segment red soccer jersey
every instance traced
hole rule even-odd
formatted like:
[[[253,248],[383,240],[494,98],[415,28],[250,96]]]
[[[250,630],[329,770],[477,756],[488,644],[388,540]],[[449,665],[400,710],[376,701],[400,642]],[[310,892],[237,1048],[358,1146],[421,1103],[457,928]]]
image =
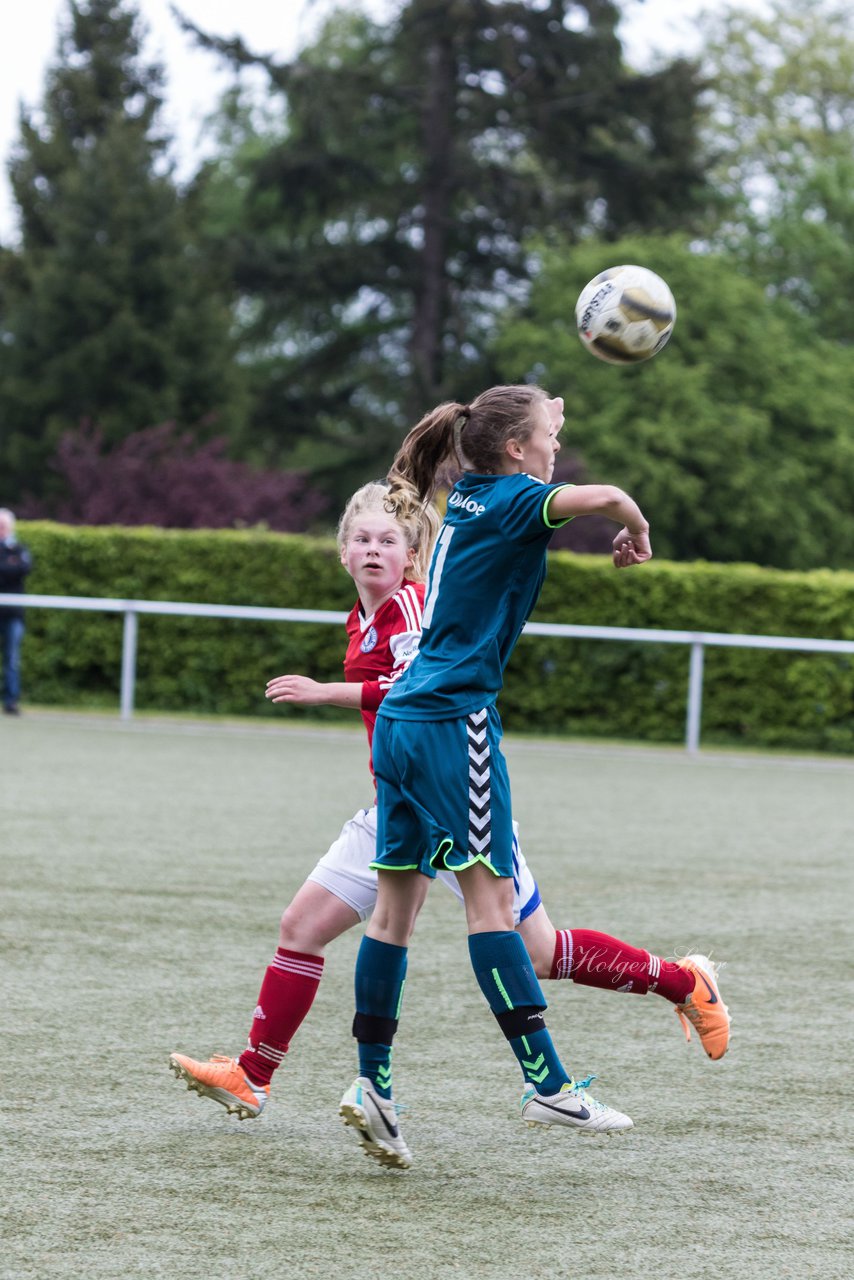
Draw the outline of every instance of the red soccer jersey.
[[[421,635],[422,613],[425,585],[405,580],[402,585],[371,617],[365,618],[358,600],[346,621],[348,645],[344,661],[345,681],[363,683],[361,712],[371,746],[376,718],[376,712],[385,695],[416,655]]]

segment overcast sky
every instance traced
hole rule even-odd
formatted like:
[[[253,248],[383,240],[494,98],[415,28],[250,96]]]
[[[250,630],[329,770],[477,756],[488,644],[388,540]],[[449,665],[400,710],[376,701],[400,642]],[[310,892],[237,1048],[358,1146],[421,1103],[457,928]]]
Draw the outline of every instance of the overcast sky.
[[[42,96],[45,68],[55,54],[59,17],[67,12],[68,0],[0,0],[0,159],[3,163],[0,181],[0,240],[10,241],[15,223],[4,165],[17,136],[19,102],[35,107]],[[164,63],[169,80],[164,121],[168,132],[176,137],[179,175],[188,176],[198,156],[200,127],[230,79],[215,57],[195,46],[191,38],[182,34],[170,11],[170,0],[136,0],[150,33],[147,53]],[[288,58],[309,38],[321,16],[335,6],[334,0],[177,0],[177,7],[203,29],[222,36],[241,35],[250,48]],[[658,51],[669,54],[696,50],[695,14],[703,7],[703,0],[618,0],[625,13],[622,33],[631,62],[644,66]],[[395,0],[353,0],[354,5],[382,16],[398,9]],[[751,6],[763,0],[741,0]]]

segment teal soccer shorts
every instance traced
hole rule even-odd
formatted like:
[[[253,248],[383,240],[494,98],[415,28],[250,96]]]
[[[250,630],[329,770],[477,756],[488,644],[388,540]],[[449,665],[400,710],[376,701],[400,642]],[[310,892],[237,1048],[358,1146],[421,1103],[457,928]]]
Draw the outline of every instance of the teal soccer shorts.
[[[455,871],[480,860],[499,877],[513,876],[513,836],[509,780],[505,760],[499,746],[502,734],[500,718],[494,706],[458,719],[439,721],[394,720],[378,716],[373,741],[373,765],[377,782],[378,818],[376,869],[416,869],[433,878],[439,868]]]

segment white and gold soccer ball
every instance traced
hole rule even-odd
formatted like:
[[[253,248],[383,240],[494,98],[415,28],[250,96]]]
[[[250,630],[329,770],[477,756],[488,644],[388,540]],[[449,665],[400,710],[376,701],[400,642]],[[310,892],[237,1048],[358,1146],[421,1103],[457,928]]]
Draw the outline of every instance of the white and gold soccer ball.
[[[621,265],[604,270],[588,283],[580,293],[576,306],[576,319],[579,336],[584,346],[597,358],[612,364],[634,364],[648,359],[661,350],[670,338],[676,318],[676,304],[670,289],[664,280],[652,270],[636,265]]]

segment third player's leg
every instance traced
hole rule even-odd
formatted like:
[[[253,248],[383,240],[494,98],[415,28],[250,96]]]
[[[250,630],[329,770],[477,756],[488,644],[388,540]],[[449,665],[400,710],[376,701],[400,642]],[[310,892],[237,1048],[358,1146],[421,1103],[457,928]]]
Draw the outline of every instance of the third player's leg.
[[[327,945],[359,922],[360,916],[353,908],[335,894],[308,879],[297,892],[281,917],[279,932],[279,947],[290,951],[322,956]]]
[[[553,958],[555,953],[556,931],[542,903],[534,912],[519,923],[516,927],[522,937],[537,976],[542,979],[549,979],[552,975]]]

